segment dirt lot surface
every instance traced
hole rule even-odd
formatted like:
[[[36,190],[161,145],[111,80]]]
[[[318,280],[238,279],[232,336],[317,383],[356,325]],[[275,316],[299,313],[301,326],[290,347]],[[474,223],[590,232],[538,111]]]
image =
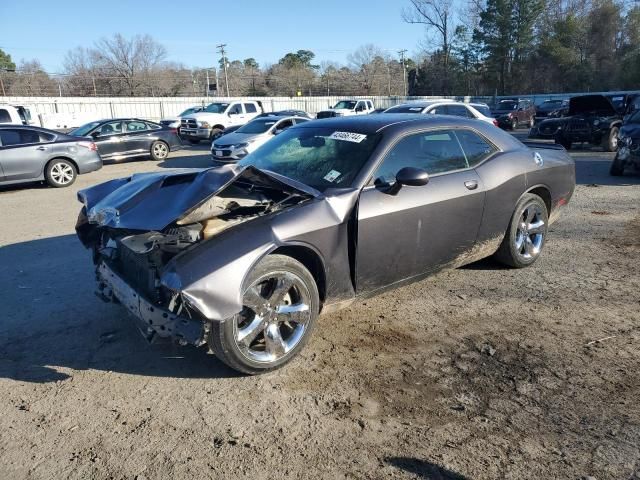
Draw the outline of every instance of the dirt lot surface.
[[[596,151],[575,151],[579,186],[568,209],[551,230],[542,257],[532,268],[507,270],[488,260],[445,273],[322,317],[314,336],[300,358],[278,372],[258,377],[241,377],[201,350],[168,345],[147,345],[121,308],[96,299],[90,258],[74,235],[78,189],[109,179],[151,169],[206,166],[209,162],[204,145],[158,164],[142,161],[106,166],[99,172],[80,177],[72,188],[58,190],[36,186],[0,189],[0,296],[3,309],[0,325],[0,479],[100,478],[287,478],[567,479],[640,479],[640,177],[609,178],[611,155]]]

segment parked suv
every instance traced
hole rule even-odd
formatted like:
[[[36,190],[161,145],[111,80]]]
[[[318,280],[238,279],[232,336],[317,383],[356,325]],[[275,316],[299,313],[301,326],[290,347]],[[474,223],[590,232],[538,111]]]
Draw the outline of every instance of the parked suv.
[[[341,100],[335,104],[332,108],[318,112],[316,116],[317,119],[345,116],[368,114],[372,113],[376,110],[371,100]]]
[[[584,142],[596,145],[601,145],[605,151],[616,151],[618,140],[618,132],[622,122],[623,113],[616,110],[609,97],[601,95],[583,95],[585,96],[572,97],[569,102],[568,116],[561,118],[552,118],[544,120],[537,125],[537,129],[532,129],[530,137],[554,138],[556,143],[570,149],[573,143]]]
[[[226,128],[231,126],[244,125],[257,116],[263,111],[261,103],[257,101],[234,101],[230,102],[215,102],[210,104],[200,112],[193,113],[181,118],[180,135],[192,143],[197,143],[203,140],[211,140]]]
[[[516,98],[512,99],[504,99],[499,101],[492,110],[492,115],[497,121],[500,128],[515,130],[521,125],[526,125],[532,128],[535,122],[536,110],[532,101],[527,99],[521,99]]]

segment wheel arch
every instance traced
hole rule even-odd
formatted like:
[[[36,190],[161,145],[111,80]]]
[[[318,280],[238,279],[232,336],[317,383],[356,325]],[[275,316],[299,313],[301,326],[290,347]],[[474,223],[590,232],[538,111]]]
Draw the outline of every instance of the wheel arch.
[[[552,198],[550,190],[546,185],[537,185],[528,189],[525,193],[535,194],[541,198],[545,204],[547,209],[547,213],[550,217],[552,208]]]
[[[217,124],[213,126],[211,130],[216,129],[224,130],[225,128],[224,126],[220,124]]]
[[[56,160],[65,160],[71,163],[74,167],[76,171],[76,175],[79,174],[79,168],[77,162],[73,159],[67,156],[61,155],[56,155],[45,162],[42,173],[43,177],[45,174],[46,170],[51,163]]]
[[[326,274],[325,265],[319,253],[310,246],[298,244],[286,244],[278,247],[268,253],[268,255],[277,254],[289,256],[303,264],[309,271],[316,282],[320,298],[320,309],[326,300]]]

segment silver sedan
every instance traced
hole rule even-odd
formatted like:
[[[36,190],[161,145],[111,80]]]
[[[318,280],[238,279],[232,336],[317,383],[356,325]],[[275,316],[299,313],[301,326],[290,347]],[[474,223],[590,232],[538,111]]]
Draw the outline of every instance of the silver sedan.
[[[70,136],[54,131],[41,128],[12,125],[0,126],[0,185],[5,185],[45,180],[51,187],[66,187],[73,184],[78,174],[82,174],[97,170],[102,167],[102,160],[93,141]]]

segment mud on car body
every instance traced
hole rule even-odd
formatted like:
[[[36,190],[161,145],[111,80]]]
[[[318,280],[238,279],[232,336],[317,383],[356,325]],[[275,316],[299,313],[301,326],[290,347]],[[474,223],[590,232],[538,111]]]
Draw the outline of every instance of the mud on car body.
[[[330,312],[361,298],[416,280],[447,267],[455,267],[494,254],[501,261],[516,268],[530,265],[539,257],[549,225],[572,196],[575,183],[574,163],[561,147],[524,144],[489,124],[454,117],[380,115],[320,120],[291,127],[236,164],[207,169],[143,174],[112,181],[78,192],[83,206],[76,229],[83,244],[92,250],[98,278],[100,297],[120,302],[138,319],[146,338],[171,337],[185,343],[208,346],[220,359],[237,370],[253,374],[275,369],[291,360],[307,342],[319,312]]]

